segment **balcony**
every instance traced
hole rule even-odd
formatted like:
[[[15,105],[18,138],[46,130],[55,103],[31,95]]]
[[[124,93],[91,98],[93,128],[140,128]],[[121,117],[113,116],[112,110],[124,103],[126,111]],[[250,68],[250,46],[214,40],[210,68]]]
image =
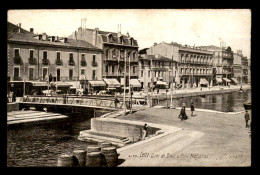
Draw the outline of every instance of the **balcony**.
[[[56,59],[55,62],[55,64],[59,66],[63,64],[62,60],[60,59]]]
[[[44,59],[43,57],[42,62],[42,64],[45,65],[49,65],[49,59]]]
[[[75,66],[75,64],[74,60],[69,60],[68,63],[70,66]]]
[[[17,64],[22,64],[22,60],[20,56],[15,56],[13,59],[14,63]]]
[[[87,64],[85,60],[81,60],[81,66],[87,66]]]
[[[96,62],[92,61],[92,65],[93,67],[97,67],[98,65],[99,64],[95,61]]]
[[[31,65],[36,65],[37,63],[37,62],[36,58],[28,58],[28,63]]]
[[[20,77],[13,77],[13,80],[16,81],[21,81],[24,80]]]

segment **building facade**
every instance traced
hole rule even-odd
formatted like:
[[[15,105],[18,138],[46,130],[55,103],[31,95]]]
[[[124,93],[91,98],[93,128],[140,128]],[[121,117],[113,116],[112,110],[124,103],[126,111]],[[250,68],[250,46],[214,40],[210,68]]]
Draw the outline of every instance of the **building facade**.
[[[248,61],[247,57],[242,57],[241,61],[242,67],[242,83],[248,83],[248,75],[249,77],[248,69],[249,71]]]
[[[213,85],[223,84],[226,85],[231,82],[231,78],[235,77],[234,76],[233,69],[233,60],[234,62],[233,52],[231,49],[231,47],[221,47],[210,45],[212,46],[201,46],[201,48],[205,49],[205,50],[213,52]]]
[[[173,70],[176,68],[172,68],[177,64],[173,60],[163,56],[157,54],[155,55],[147,55],[147,53],[143,54],[142,55],[142,51],[140,51],[139,54],[139,81],[141,82],[143,90],[147,91],[152,88],[157,88],[162,89],[169,88],[171,83],[173,82],[175,76],[175,72]]]
[[[97,28],[93,29],[89,29],[80,27],[78,30],[73,33],[69,38],[75,39],[79,39],[84,40],[92,44],[102,50],[102,74],[105,81],[113,80],[115,82],[117,81],[122,87],[124,83],[124,74],[126,77],[126,85],[129,86],[129,78],[136,80],[138,79],[138,44],[136,40],[127,33],[126,35],[121,34],[121,32],[116,32],[118,33],[113,32],[101,31]],[[137,84],[130,83],[134,86],[141,86]],[[126,73],[124,69],[126,63]]]
[[[172,80],[177,84],[181,84],[183,88],[193,87],[197,87],[203,84],[210,85],[212,78],[212,60],[213,54],[209,51],[203,50],[197,47],[191,47],[186,45],[184,46],[175,42],[167,43],[163,42],[158,44],[155,43],[154,46],[148,49],[146,53],[154,55],[158,54],[170,59],[174,61],[172,68],[173,75]]]
[[[242,83],[243,72],[242,69],[242,62],[241,62],[243,55],[241,50],[238,50],[237,53],[234,53],[234,62],[233,66],[234,78],[236,78],[239,83]]]
[[[45,33],[37,35],[33,33],[33,29],[29,32],[25,30],[21,30],[21,27],[8,23],[8,26],[13,29],[8,32],[7,48],[8,50],[8,81],[17,83],[25,81],[33,83],[36,87],[37,82],[46,82],[46,76],[52,75],[52,79],[55,83],[56,81],[65,82],[71,82],[72,87],[75,86],[80,89],[80,80],[102,80],[102,72],[98,65],[101,65],[101,50],[87,42],[54,36],[49,36]],[[25,91],[25,94],[29,94],[30,92]]]

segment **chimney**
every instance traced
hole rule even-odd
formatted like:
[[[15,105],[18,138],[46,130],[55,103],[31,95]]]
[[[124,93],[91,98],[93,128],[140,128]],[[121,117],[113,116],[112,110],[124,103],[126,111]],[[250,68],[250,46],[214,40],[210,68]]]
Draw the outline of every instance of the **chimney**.
[[[126,33],[128,34],[126,34],[128,38],[130,37],[129,32]]]
[[[55,36],[52,36],[51,38],[52,42],[55,42]]]
[[[34,29],[32,28],[30,28],[30,33],[34,34]]]
[[[99,28],[95,28],[94,31],[94,46],[97,46],[97,37],[99,30]]]
[[[58,41],[59,39],[59,37],[57,36],[55,36],[55,41]]]
[[[69,38],[64,38],[64,43],[67,43],[68,39]]]
[[[158,44],[156,43],[155,41],[154,46]]]
[[[42,36],[43,35],[39,34],[39,40],[42,40]]]
[[[18,26],[18,32],[21,33],[21,23],[19,23]]]

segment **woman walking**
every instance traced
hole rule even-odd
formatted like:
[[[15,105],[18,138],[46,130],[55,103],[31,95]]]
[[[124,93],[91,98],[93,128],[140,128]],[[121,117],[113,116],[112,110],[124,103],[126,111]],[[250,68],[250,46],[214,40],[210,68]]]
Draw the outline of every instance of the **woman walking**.
[[[183,105],[181,109],[181,111],[178,118],[182,119],[180,120],[182,121],[183,120],[187,120],[188,118],[185,111],[185,103],[183,103]]]

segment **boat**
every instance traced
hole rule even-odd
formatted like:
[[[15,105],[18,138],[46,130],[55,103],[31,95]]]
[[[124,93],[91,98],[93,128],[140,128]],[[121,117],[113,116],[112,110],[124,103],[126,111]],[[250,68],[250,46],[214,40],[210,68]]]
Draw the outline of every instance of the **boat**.
[[[251,110],[251,102],[245,102],[244,105],[245,110]]]

